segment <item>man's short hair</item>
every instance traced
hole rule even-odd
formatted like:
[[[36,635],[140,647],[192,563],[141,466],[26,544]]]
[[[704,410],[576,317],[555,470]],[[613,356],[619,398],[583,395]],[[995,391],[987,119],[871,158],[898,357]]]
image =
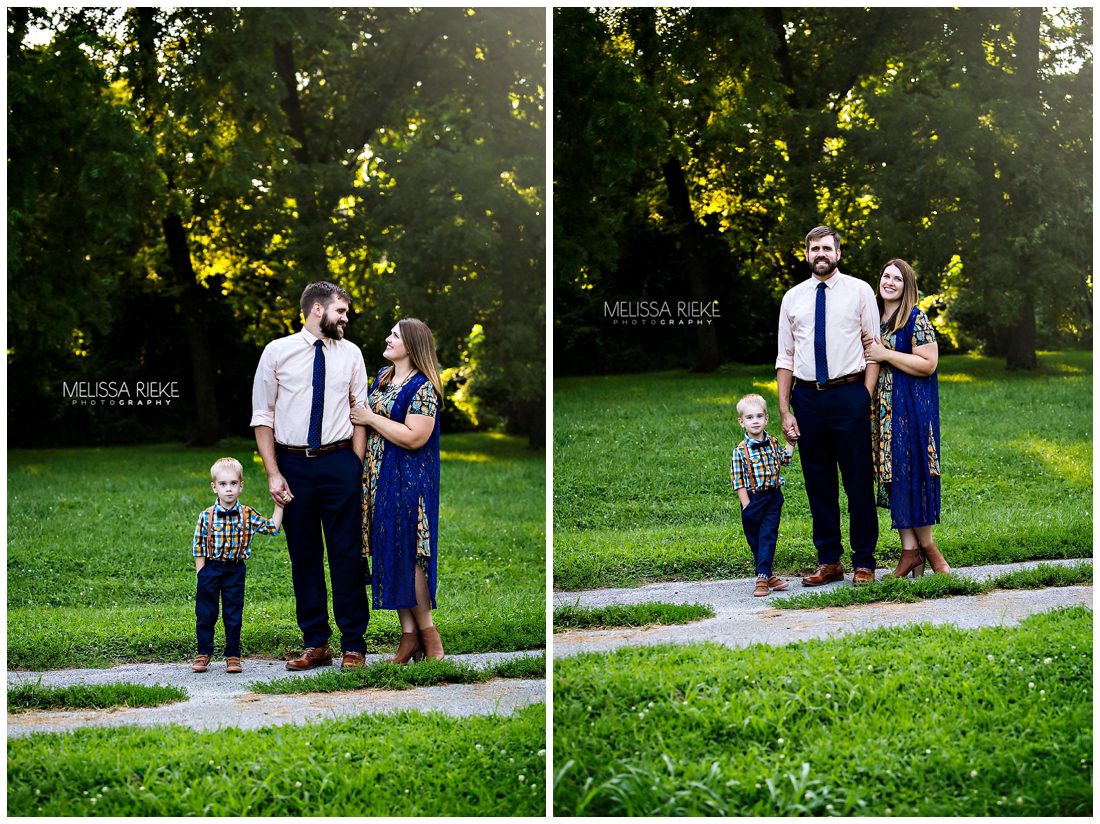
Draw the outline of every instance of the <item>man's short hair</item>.
[[[218,472],[222,470],[231,470],[235,472],[238,480],[243,480],[243,466],[237,459],[230,457],[222,457],[215,461],[210,470],[212,481],[216,481]]]
[[[759,394],[747,394],[738,401],[736,407],[739,419],[745,414],[745,410],[751,407],[761,407],[767,416],[768,412],[767,401]]]
[[[333,300],[338,298],[350,304],[350,295],[342,288],[330,282],[322,281],[308,284],[302,294],[300,304],[303,316],[308,317],[314,303],[320,303],[325,310]]]
[[[831,227],[826,225],[822,225],[816,227],[809,232],[806,236],[805,242],[808,250],[811,241],[832,235],[836,249],[839,250],[841,244],[840,237],[837,231]]]

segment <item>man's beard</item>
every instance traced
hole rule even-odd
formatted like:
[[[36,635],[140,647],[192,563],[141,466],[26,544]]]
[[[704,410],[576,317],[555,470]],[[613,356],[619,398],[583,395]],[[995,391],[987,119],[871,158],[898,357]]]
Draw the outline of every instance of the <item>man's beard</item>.
[[[321,332],[328,338],[335,340],[342,340],[344,333],[344,324],[337,320],[330,320],[327,316],[323,316],[320,323]]]
[[[815,275],[822,277],[830,275],[837,269],[837,261],[830,261],[826,258],[818,258],[814,263],[812,268]],[[819,263],[825,263],[827,267],[824,271],[820,272],[816,268]]]

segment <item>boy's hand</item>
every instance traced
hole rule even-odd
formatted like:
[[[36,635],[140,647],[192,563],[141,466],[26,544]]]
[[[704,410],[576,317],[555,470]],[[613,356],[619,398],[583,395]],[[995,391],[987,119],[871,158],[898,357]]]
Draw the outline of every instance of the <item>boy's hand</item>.
[[[269,491],[275,504],[284,506],[293,500],[293,496],[285,479],[280,473],[277,472],[269,476]]]
[[[205,561],[204,556],[198,556],[195,558],[196,574],[203,568]]]

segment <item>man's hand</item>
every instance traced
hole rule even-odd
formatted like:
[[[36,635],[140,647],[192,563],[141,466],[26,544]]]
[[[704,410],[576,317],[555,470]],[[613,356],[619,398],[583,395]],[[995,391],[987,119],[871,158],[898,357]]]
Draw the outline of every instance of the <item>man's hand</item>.
[[[781,413],[781,427],[786,441],[793,443],[797,441],[800,436],[799,428],[794,414],[790,412]]]
[[[293,495],[285,479],[280,473],[276,472],[269,476],[269,489],[273,502],[279,506],[285,506],[293,500]]]

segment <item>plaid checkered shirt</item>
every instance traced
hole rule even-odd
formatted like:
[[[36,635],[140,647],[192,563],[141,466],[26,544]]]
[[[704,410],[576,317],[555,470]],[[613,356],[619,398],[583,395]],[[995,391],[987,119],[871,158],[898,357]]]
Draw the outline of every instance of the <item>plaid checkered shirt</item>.
[[[255,510],[238,502],[233,508],[226,510],[216,501],[214,505],[201,513],[196,526],[193,544],[193,557],[205,556],[209,560],[228,561],[247,560],[250,556],[252,535],[259,534],[274,536],[282,531],[269,519],[264,518]]]
[[[792,457],[779,443],[778,439],[765,433],[761,441],[754,441],[747,436],[734,447],[731,461],[730,476],[733,489],[745,488],[751,493],[781,486],[784,482],[780,474],[780,466],[789,466],[792,462]]]

